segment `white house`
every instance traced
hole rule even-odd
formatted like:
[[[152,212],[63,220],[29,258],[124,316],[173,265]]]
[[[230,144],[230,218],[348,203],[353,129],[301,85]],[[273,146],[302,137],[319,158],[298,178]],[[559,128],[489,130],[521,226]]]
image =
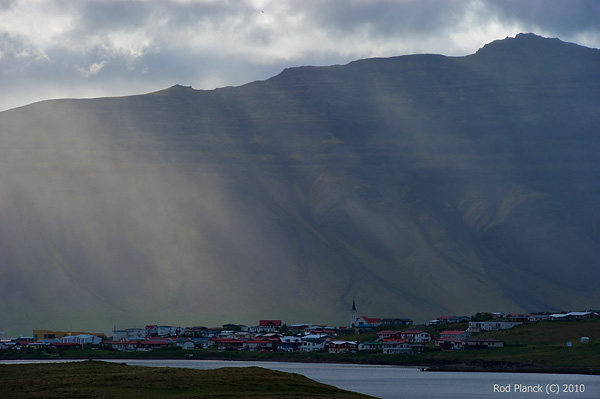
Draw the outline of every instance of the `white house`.
[[[528,318],[529,322],[536,322],[540,321],[547,320],[549,319],[549,315],[547,314],[530,314]]]
[[[492,338],[468,338],[465,342],[466,348],[500,348],[504,346],[504,342],[500,340]]]
[[[119,351],[134,351],[138,349],[139,340],[121,339],[120,340],[114,341],[107,341],[103,344],[108,345],[109,345],[114,349],[118,350]]]
[[[402,339],[383,339],[382,344],[383,353],[386,354],[412,353],[412,346],[406,340]]]
[[[378,341],[366,341],[359,344],[359,348],[358,348],[360,351],[365,350],[381,351],[383,347],[383,343]]]
[[[185,331],[185,329],[181,327],[167,326],[157,326],[157,335],[161,337],[177,336],[181,334]]]
[[[180,338],[175,340],[175,345],[185,350],[190,350],[195,349],[195,344],[191,339],[187,338]]]
[[[425,343],[430,342],[432,338],[430,334],[427,332],[420,330],[408,330],[401,333],[401,338],[406,340],[410,343]]]
[[[446,339],[446,338],[463,341],[470,337],[470,333],[466,331],[447,330],[440,333],[440,338],[442,339]]]
[[[300,350],[304,352],[323,351],[327,349],[327,345],[331,338],[329,336],[325,336],[318,334],[317,335],[311,334],[312,335],[307,335],[301,338]]]
[[[286,352],[294,352],[300,350],[301,344],[302,346],[302,341],[300,337],[290,336],[284,336],[280,338],[280,344],[279,348],[282,350]]]
[[[593,312],[568,312],[570,313],[562,314],[553,314],[548,317],[552,320],[566,320],[583,319],[587,319],[594,318],[598,315],[597,314]]]
[[[361,316],[356,319],[355,326],[356,327],[360,328],[361,327],[377,327],[381,325],[381,319],[379,318],[372,318],[364,316]]]
[[[469,322],[469,326],[467,331],[471,332],[490,331],[494,331],[512,328],[523,323],[519,322],[513,322],[497,320],[489,320],[486,321]]]
[[[76,343],[82,345],[89,344],[96,345],[102,342],[101,338],[94,335],[88,334],[81,334],[74,336],[66,336],[61,338],[60,341],[62,343]]]

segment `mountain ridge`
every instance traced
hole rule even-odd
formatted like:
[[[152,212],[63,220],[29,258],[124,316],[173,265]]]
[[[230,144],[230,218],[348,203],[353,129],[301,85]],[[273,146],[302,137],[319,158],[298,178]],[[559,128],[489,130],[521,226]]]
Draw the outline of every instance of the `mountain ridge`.
[[[52,100],[0,113],[0,180],[5,189],[0,192],[0,263],[4,274],[0,288],[5,324],[25,325],[21,313],[35,314],[37,321],[56,329],[69,322],[71,313],[92,326],[153,322],[198,324],[231,321],[250,323],[263,318],[345,324],[352,297],[358,298],[366,314],[423,320],[445,313],[469,314],[494,308],[513,312],[597,307],[600,241],[597,141],[600,51],[532,35],[521,35],[491,43],[469,56],[416,55],[354,61],[345,65],[288,68],[270,79],[208,91],[179,86],[139,96],[82,100]],[[75,303],[73,311],[53,309],[54,300]],[[97,308],[95,322],[85,314]]]

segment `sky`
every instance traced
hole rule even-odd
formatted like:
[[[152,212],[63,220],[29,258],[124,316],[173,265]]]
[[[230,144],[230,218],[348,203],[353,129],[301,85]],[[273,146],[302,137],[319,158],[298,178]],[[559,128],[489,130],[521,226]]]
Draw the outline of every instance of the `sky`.
[[[600,49],[600,1],[592,0],[217,0],[0,0],[0,111],[47,99],[118,96],[148,93],[179,84],[197,89],[211,89],[242,84],[275,76],[289,66],[345,64],[356,59],[428,53],[458,56],[472,54],[489,42],[527,32]]]

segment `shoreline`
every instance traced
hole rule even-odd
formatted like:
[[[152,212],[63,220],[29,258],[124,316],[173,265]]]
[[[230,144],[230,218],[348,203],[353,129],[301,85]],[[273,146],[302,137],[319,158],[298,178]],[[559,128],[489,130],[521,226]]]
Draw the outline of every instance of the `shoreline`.
[[[289,354],[282,354],[285,356],[246,356],[242,358],[238,356],[227,356],[227,353],[221,352],[219,357],[212,354],[201,356],[194,354],[183,356],[154,356],[150,354],[142,356],[112,356],[108,355],[94,356],[32,356],[5,358],[0,357],[0,363],[7,362],[23,363],[39,361],[60,362],[93,360],[98,361],[122,362],[146,360],[151,361],[181,361],[196,360],[232,362],[267,362],[294,363],[347,364],[398,367],[417,369],[423,372],[467,372],[482,373],[557,374],[600,375],[600,370],[587,367],[543,367],[512,362],[496,361],[490,361],[478,359],[468,362],[458,362],[434,360],[428,361],[402,362],[390,360],[385,362],[378,359],[352,359],[344,358],[316,359],[304,358],[296,359],[290,358]]]

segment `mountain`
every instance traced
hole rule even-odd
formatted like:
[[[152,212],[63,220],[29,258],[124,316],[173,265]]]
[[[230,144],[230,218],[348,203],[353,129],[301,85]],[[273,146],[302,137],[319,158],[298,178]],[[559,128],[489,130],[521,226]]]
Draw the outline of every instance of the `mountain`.
[[[281,318],[288,323],[313,322],[347,325],[353,297],[361,314],[373,317],[409,317],[421,322],[443,314],[473,314],[479,311],[524,311],[599,308],[600,272],[600,51],[529,33],[489,43],[472,55],[457,58],[430,54],[359,60],[345,65],[288,68],[272,79],[208,91],[176,86],[154,93],[130,97],[44,101],[0,113],[0,329],[28,333],[31,328],[106,330],[114,325],[125,328],[149,324],[208,325],[236,322],[254,325],[261,319]]]

